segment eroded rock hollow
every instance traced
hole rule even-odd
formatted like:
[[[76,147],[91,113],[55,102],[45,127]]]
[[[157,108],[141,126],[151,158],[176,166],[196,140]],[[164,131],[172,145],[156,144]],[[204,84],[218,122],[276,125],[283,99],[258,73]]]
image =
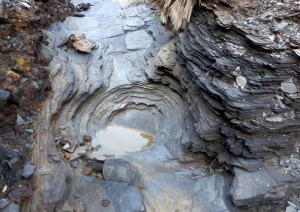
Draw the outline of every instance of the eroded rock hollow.
[[[45,128],[39,135],[33,158],[37,168],[34,180],[36,191],[24,207],[34,211],[48,210],[67,211],[84,209],[90,211],[233,211],[284,208],[287,200],[294,201],[300,189],[299,144],[299,95],[298,91],[299,69],[299,30],[293,17],[286,22],[291,28],[289,34],[282,34],[282,42],[273,38],[269,31],[259,34],[263,29],[253,28],[253,24],[266,27],[263,23],[255,22],[257,17],[261,19],[272,16],[255,13],[247,26],[241,14],[235,13],[236,9],[246,5],[206,2],[194,8],[190,22],[183,32],[173,33],[165,28],[156,15],[156,10],[141,2],[93,0],[89,9],[83,12],[84,16],[68,17],[63,23],[57,22],[43,32],[47,35],[49,44],[43,46],[42,55],[51,61],[48,67],[52,84],[52,91],[43,104],[43,120]],[[115,125],[138,130],[154,138],[152,146],[116,157],[101,152],[101,146],[92,145],[92,150],[87,148],[87,143],[96,139],[97,132],[111,125]],[[85,43],[90,45],[86,54],[79,52],[66,42],[71,34],[84,34]],[[82,2],[73,0],[74,6]],[[76,43],[78,49],[82,43]]]

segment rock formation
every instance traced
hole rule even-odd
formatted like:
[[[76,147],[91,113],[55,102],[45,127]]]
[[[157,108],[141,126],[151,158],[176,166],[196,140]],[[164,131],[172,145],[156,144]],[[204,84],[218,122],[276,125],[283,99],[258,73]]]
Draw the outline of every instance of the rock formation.
[[[159,1],[157,5],[162,11],[163,23],[159,22],[154,8],[139,1],[120,1],[92,0],[85,2],[74,0],[74,14],[63,22],[56,22],[43,31],[43,40],[39,58],[47,62],[47,68],[30,69],[33,74],[27,77],[30,83],[40,74],[42,80],[32,85],[52,92],[43,96],[42,113],[37,126],[28,128],[32,123],[30,118],[23,114],[17,115],[14,128],[17,133],[36,133],[32,160],[27,162],[22,174],[24,178],[31,178],[33,185],[28,187],[25,198],[21,206],[21,211],[231,211],[273,211],[286,209],[293,211],[299,209],[300,176],[299,111],[299,35],[299,2],[286,0],[282,2],[272,0],[243,2],[231,0],[209,1]],[[135,129],[154,136],[153,145],[136,152],[128,152],[115,159],[113,153],[108,155],[101,152],[101,146],[93,143],[99,130],[105,130],[110,124]],[[8,81],[0,88],[0,107],[17,107],[26,95],[14,94],[18,84],[14,84],[11,91]],[[8,169],[16,159],[8,160],[9,152],[0,146],[0,168]],[[5,193],[0,203],[0,209],[10,210],[17,207],[13,198]],[[25,70],[19,74],[13,70],[6,73],[11,82],[23,81]],[[71,39],[74,48],[67,48],[68,40],[72,34],[83,36],[78,40]],[[1,45],[1,52],[8,44],[4,42]],[[6,19],[1,18],[0,23],[8,24]],[[21,9],[29,4],[22,2]],[[80,52],[81,46],[89,48]],[[39,9],[35,7],[27,10],[34,11]],[[9,195],[19,192],[14,189]],[[41,5],[38,0],[34,5]]]
[[[195,126],[201,138],[195,142],[190,142],[189,148],[194,152],[202,152],[213,158],[217,159],[225,168],[233,170],[234,178],[230,192],[233,202],[238,206],[247,206],[269,202],[277,202],[294,195],[299,191],[300,186],[299,154],[299,90],[299,68],[300,62],[298,53],[300,44],[298,3],[292,2],[283,3],[271,1],[267,1],[260,5],[257,1],[249,4],[237,1],[230,3],[223,1],[219,4],[208,1],[195,8],[190,22],[186,29],[175,38],[173,42],[177,44],[177,61],[176,65],[170,52],[164,50],[167,46],[162,49],[158,56],[156,64],[160,67],[149,77],[166,81],[166,74],[174,76],[179,79],[182,86],[186,91],[190,110],[195,121]],[[287,165],[292,171],[288,171],[278,163],[281,159],[295,157],[295,166]],[[173,29],[177,29],[177,23],[173,23]],[[294,14],[287,14],[290,9]]]

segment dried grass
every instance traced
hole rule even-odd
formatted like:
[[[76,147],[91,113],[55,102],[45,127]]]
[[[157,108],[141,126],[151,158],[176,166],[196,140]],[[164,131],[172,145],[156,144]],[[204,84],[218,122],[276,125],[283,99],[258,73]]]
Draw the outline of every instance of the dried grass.
[[[172,30],[177,31],[185,28],[189,22],[190,20],[193,9],[197,2],[201,2],[201,0],[150,0],[150,2],[156,4],[157,8],[161,11],[161,19],[164,24],[169,28],[174,29]]]

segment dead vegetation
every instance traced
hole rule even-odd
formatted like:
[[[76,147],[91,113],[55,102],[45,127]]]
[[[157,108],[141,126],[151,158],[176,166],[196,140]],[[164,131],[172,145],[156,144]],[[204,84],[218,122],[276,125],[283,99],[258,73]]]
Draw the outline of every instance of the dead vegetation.
[[[157,8],[161,11],[161,13],[160,17],[163,23],[169,28],[173,29],[174,31],[178,31],[185,28],[189,22],[191,17],[192,12],[194,8],[197,3],[201,2],[201,0],[200,1],[196,0],[150,0],[150,2],[156,4]]]

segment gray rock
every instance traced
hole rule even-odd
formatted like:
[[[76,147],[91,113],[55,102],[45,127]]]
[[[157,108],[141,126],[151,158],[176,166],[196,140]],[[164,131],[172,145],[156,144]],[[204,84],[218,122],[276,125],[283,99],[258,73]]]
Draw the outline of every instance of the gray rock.
[[[273,42],[269,40],[259,38],[259,37],[251,35],[246,35],[247,38],[255,45],[260,46],[264,46],[270,44],[274,43]]]
[[[293,50],[296,55],[300,57],[300,49],[295,49]]]
[[[274,200],[282,200],[287,197],[294,192],[298,192],[299,188],[295,187],[286,187],[285,191],[278,195],[276,191],[280,188],[282,184],[286,185],[290,184],[299,185],[300,183],[298,179],[291,177],[291,175],[283,172],[282,168],[270,167],[266,166],[261,168],[254,172],[248,172],[238,168],[234,168],[234,179],[230,191],[231,196],[234,203],[238,206],[245,206],[251,204],[260,203],[274,198]]]
[[[244,89],[246,87],[247,83],[247,79],[243,76],[237,76],[236,78],[236,82],[237,86],[238,86],[242,89]]]
[[[32,134],[34,131],[35,130],[28,128],[30,129],[25,129],[25,132]]]
[[[17,187],[13,189],[14,190],[10,192],[11,197],[12,195],[13,201],[20,203],[21,199],[21,193],[20,188]]]
[[[103,166],[103,173],[105,180],[109,181],[124,182],[129,183],[127,184],[138,186],[139,188],[143,188],[144,184],[143,179],[140,173],[136,167],[127,161],[117,158],[112,158],[114,159],[110,159],[106,160]]]
[[[230,28],[232,25],[234,20],[233,16],[226,12],[220,11],[216,11],[215,13],[217,16],[217,23],[221,26],[225,28]]]
[[[267,11],[260,15],[260,19],[264,20],[265,19],[268,17],[273,15],[273,11],[269,10],[270,11]]]
[[[52,154],[51,157],[54,162],[60,162],[61,160],[61,158],[59,156]]]
[[[137,17],[129,17],[126,21],[126,26],[123,28],[126,30],[131,29],[131,30],[139,28],[144,26],[145,24],[145,23],[141,18]]]
[[[298,210],[293,207],[289,206],[287,207],[286,208],[286,212],[298,212],[296,211]]]
[[[149,48],[153,40],[149,34],[144,30],[138,30],[140,31],[135,31],[128,34],[127,35],[125,39],[127,49],[130,50],[136,50]]]
[[[4,209],[10,202],[10,200],[8,199],[1,199],[0,202],[0,209]]]
[[[274,32],[279,32],[287,28],[289,24],[287,22],[283,21],[282,22],[274,26],[272,29]]]
[[[177,60],[176,49],[175,45],[174,40],[172,40],[163,47],[160,50],[155,60],[155,64],[160,67],[163,67],[171,70],[175,67]]]
[[[67,125],[63,124],[62,123],[59,127],[60,130],[65,130],[67,127]]]
[[[98,172],[102,172],[103,168],[103,163],[95,161],[92,161],[91,164],[91,169],[92,167],[93,171]]]
[[[17,125],[23,125],[24,124],[24,120],[18,113],[17,115]]]
[[[22,175],[24,178],[30,178],[33,174],[36,167],[33,163],[29,161],[30,162],[26,162],[26,163],[23,170]]]
[[[298,90],[297,86],[293,83],[291,82],[285,82],[281,83],[281,90],[286,93],[291,94],[296,93]]]
[[[72,155],[71,154],[70,161],[71,161],[75,160],[82,157],[82,156],[86,156],[87,154],[86,146],[79,146],[81,147],[77,147]]]
[[[0,108],[2,108],[6,103],[10,96],[10,92],[5,90],[1,90],[0,88]]]
[[[3,212],[19,212],[20,210],[20,208],[18,204],[12,202],[5,208],[4,208]]]
[[[78,161],[76,160],[71,161],[70,163],[73,168],[77,168],[78,166]]]
[[[105,206],[111,206],[112,205],[114,207],[115,211],[122,211],[126,212],[133,211],[145,211],[145,209],[143,203],[143,199],[141,193],[140,193],[138,188],[134,186],[129,186],[129,185],[125,183],[109,182],[101,181],[101,184],[105,190],[106,194],[107,194],[107,198],[110,202],[110,205],[106,204],[109,202],[106,202]],[[102,202],[101,200],[101,204],[102,206]]]

